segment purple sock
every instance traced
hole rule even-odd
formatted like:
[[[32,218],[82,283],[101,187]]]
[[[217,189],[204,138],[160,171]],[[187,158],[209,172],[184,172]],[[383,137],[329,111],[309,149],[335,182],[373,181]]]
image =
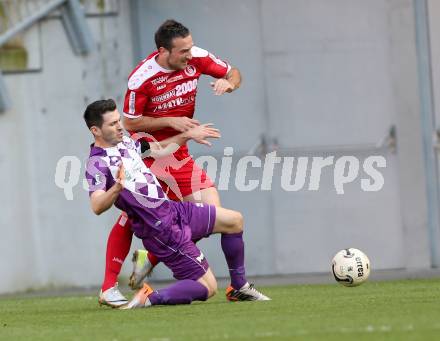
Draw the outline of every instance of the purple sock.
[[[196,281],[187,279],[185,280],[181,280],[163,289],[154,292],[148,297],[152,305],[166,305],[189,304],[195,300],[204,301],[208,298],[208,289],[200,283]]]
[[[221,244],[228,266],[231,279],[231,286],[235,289],[240,289],[247,281],[245,276],[244,257],[244,251],[243,232],[235,234],[222,234],[221,239]]]

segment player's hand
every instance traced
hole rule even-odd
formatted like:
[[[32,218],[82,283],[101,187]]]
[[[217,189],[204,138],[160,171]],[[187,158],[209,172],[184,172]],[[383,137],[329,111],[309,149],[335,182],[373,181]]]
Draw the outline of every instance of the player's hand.
[[[121,190],[124,188],[125,182],[125,170],[122,161],[121,162],[118,171],[116,179],[116,184],[118,189]]]
[[[198,120],[192,119],[188,117],[169,117],[169,126],[175,130],[180,132],[184,132],[200,125],[200,123]]]
[[[226,92],[232,92],[235,88],[235,86],[230,82],[226,79],[222,78],[221,79],[217,79],[215,82],[211,82],[211,86],[213,89],[215,95],[220,96],[218,95],[222,95]]]
[[[203,124],[194,128],[191,129],[186,132],[188,137],[198,143],[210,146],[213,145],[206,139],[215,138],[219,138],[221,137],[220,132],[217,128],[212,128],[213,124],[211,123],[207,123],[209,124]]]

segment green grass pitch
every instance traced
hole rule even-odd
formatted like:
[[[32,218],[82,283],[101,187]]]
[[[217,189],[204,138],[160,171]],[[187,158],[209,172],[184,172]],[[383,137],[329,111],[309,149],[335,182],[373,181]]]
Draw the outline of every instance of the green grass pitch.
[[[342,339],[353,340],[440,340],[440,279],[380,282],[371,282],[355,288],[346,288],[339,285],[300,285],[264,287],[262,291],[273,298],[271,302],[246,302],[232,303],[226,302],[222,291],[210,301],[186,306],[166,306],[128,311],[122,311],[98,306],[96,296],[80,296],[32,298],[11,297],[0,299],[0,340],[149,340],[153,341],[196,340],[338,340]]]

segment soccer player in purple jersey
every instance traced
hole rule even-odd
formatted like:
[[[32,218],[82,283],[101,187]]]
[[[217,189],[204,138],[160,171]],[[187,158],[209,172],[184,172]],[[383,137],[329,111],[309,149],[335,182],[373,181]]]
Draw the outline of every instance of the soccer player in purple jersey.
[[[237,289],[230,293],[231,300],[270,300],[246,280],[244,262],[244,244],[242,239],[243,221],[242,215],[238,212],[201,203],[177,202],[169,200],[155,177],[142,161],[141,154],[142,150],[150,149],[153,157],[159,146],[146,142],[140,143],[124,136],[119,113],[113,100],[100,100],[88,105],[83,117],[95,140],[92,145],[86,171],[92,210],[98,215],[107,210],[113,205],[126,212],[131,221],[134,234],[141,239],[146,249],[154,253],[172,272],[177,282],[163,289],[154,292],[146,282],[143,287],[124,308],[128,309],[163,304],[173,305],[178,304],[188,304],[195,300],[203,301],[214,295],[217,290],[216,280],[203,254],[192,241],[207,237],[213,233],[230,234],[237,236],[225,248],[224,252],[228,264],[231,268],[231,281]],[[175,143],[184,142],[193,136],[191,131],[184,136],[178,135],[160,142],[162,147]],[[218,137],[218,131],[205,125],[205,138]]]

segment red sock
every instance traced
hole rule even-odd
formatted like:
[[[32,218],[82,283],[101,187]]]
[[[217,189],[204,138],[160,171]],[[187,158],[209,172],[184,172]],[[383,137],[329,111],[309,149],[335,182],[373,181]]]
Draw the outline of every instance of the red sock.
[[[156,266],[159,262],[158,258],[153,254],[150,252],[149,251],[147,255],[148,259],[153,266]]]
[[[104,281],[102,285],[102,292],[114,286],[117,281],[119,275],[124,261],[128,254],[130,249],[133,233],[131,230],[131,223],[128,219],[126,214],[122,213],[113,227],[109,235],[107,245],[105,271]]]

